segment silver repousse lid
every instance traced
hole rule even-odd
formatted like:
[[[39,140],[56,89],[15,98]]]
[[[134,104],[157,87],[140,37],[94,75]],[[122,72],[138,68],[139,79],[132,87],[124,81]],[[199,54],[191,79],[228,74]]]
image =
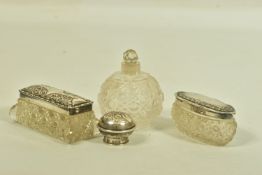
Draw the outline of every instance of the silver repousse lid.
[[[127,114],[123,112],[112,111],[103,115],[98,124],[98,128],[100,131],[104,136],[104,142],[111,144],[117,145],[127,143],[128,141],[128,137],[134,130],[136,125],[132,118]]]
[[[178,99],[182,101],[184,101],[194,106],[200,107],[208,111],[213,112],[219,114],[235,114],[235,109],[230,105],[224,103],[219,100],[212,98],[199,94],[191,92],[177,92],[176,97]]]
[[[118,131],[123,131],[128,130],[135,127],[135,124],[131,117],[127,114],[126,113],[113,111],[113,112],[106,113],[100,120],[99,124],[98,122],[99,127],[113,132]]]
[[[19,90],[20,94],[20,97],[24,97],[32,99],[46,102],[50,104],[58,107],[68,112],[69,115],[79,114],[80,113],[90,111],[92,110],[92,106],[93,102],[89,100],[76,95],[63,90],[62,90],[52,87],[45,85],[34,85],[23,89]]]

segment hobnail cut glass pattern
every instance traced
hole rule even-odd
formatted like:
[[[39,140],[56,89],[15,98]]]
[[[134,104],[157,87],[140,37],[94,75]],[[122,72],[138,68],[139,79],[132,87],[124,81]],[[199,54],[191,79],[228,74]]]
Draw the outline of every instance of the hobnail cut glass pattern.
[[[24,99],[19,99],[16,108],[16,122],[17,122],[25,126],[39,131],[43,133],[59,139],[67,143],[73,143],[82,140],[94,137],[94,133],[96,122],[95,116],[93,111],[85,112],[86,113],[77,114],[73,116],[62,114],[57,112],[43,107]]]
[[[179,107],[177,103],[174,103],[172,110],[172,115],[177,127],[181,132],[194,139],[201,142],[213,145],[221,146],[225,145],[230,142],[233,138],[236,132],[237,124],[234,118],[223,119],[205,116],[193,112],[183,108]]]
[[[141,72],[134,75],[128,75],[121,72],[116,72],[106,80],[103,84],[101,88],[100,94],[98,96],[98,100],[102,114],[112,111],[119,111],[127,113],[134,119],[137,124],[138,128],[148,127],[152,118],[159,116],[162,110],[162,104],[164,97],[159,85],[155,78],[147,73]]]

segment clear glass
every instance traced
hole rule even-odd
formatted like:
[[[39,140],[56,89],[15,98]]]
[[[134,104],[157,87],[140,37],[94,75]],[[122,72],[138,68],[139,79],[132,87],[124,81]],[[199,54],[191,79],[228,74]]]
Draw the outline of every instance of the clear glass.
[[[225,145],[231,141],[236,133],[237,125],[237,124],[234,118],[227,118],[223,119],[219,118],[206,116],[183,108],[183,107],[179,102],[175,102],[173,105],[172,110],[172,116],[175,121],[177,127],[181,132],[197,141],[199,141],[208,144],[214,145],[221,146]]]
[[[73,143],[78,141],[87,139],[92,138],[96,135],[98,131],[96,129],[97,119],[96,119],[93,111],[86,112],[72,116],[50,109],[44,107],[38,104],[33,103],[27,100],[20,98],[17,104],[10,109],[10,116],[12,120],[29,128],[39,131],[43,133],[59,139],[67,143]]]
[[[142,72],[132,75],[126,74],[122,72],[116,72],[105,81],[102,86],[98,99],[102,113],[106,113],[112,111],[121,111],[130,114],[137,124],[138,128],[148,127],[152,118],[159,116],[162,110],[162,104],[164,97],[159,85],[155,78],[147,73]]]

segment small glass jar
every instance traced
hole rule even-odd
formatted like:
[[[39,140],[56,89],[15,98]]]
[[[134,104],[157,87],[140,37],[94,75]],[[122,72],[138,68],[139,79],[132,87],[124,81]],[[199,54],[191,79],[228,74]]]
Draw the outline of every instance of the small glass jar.
[[[230,142],[233,138],[236,132],[237,124],[233,116],[235,113],[235,109],[231,106],[224,103],[218,100],[195,93],[185,92],[178,92],[176,96],[176,101],[173,105],[172,111],[172,115],[177,127],[181,132],[194,139],[207,144],[216,145],[220,146],[225,145]]]
[[[17,104],[12,107],[10,111],[10,114],[13,120],[20,124],[59,139],[67,143],[73,143],[82,140],[91,138],[95,136],[97,120],[93,111],[92,110],[92,101],[83,98],[65,91],[54,88],[49,86],[43,85],[35,85],[20,90],[20,97],[18,100]]]

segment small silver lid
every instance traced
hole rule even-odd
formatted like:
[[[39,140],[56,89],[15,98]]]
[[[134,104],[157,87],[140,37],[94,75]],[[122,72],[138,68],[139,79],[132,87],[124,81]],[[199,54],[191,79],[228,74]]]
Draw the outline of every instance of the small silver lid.
[[[177,92],[176,94],[176,98],[179,100],[184,101],[194,106],[200,107],[208,111],[213,112],[219,114],[232,114],[232,115],[236,113],[234,108],[230,105],[224,103],[219,100],[212,98],[199,94],[191,92]]]
[[[91,111],[93,102],[89,100],[76,95],[63,90],[62,90],[52,87],[45,85],[34,85],[23,89],[19,90],[21,99],[22,98],[29,98],[46,102],[50,104],[58,107],[66,111],[71,115],[78,114],[84,112]]]
[[[134,130],[136,125],[132,118],[127,114],[123,112],[112,111],[103,115],[98,124],[98,128],[100,131],[104,136],[104,142],[107,143],[116,145],[123,144],[128,142],[128,137]]]

